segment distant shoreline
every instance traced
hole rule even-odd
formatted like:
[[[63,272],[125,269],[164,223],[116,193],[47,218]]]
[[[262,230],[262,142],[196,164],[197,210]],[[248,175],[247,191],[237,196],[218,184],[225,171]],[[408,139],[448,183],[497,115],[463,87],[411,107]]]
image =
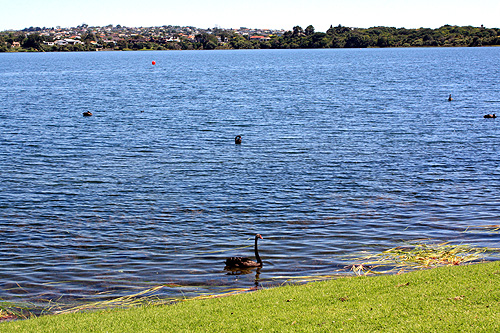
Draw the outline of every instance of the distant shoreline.
[[[362,28],[352,28],[339,25],[335,27],[331,26],[326,32],[316,32],[312,25],[305,28],[296,25],[291,31],[240,28],[228,30],[217,28],[204,30],[191,27],[174,27],[170,26],[143,28],[131,28],[118,26],[90,27],[85,25],[74,28],[31,28],[18,31],[8,31],[0,32],[0,52],[54,52],[132,50],[194,50],[241,49],[310,49],[333,48],[387,48],[430,47],[467,47],[500,46],[500,29],[480,27],[446,25],[436,29],[411,29],[384,27]]]
[[[0,54],[4,53],[8,53],[12,54],[17,53],[65,53],[82,52],[86,53],[101,52],[128,52],[161,51],[176,51],[180,52],[185,51],[210,51],[201,49],[187,50],[154,49],[102,49],[100,50],[92,50],[84,51],[86,50],[62,51],[57,50],[55,51],[25,50],[10,51],[4,52],[0,52]],[[302,50],[339,49],[397,49],[426,48],[469,48],[466,46],[419,46],[421,47],[413,46],[406,46],[404,47],[377,47],[355,48],[299,48],[287,49],[290,50]],[[219,48],[211,50],[212,51],[234,50],[288,50],[286,49],[272,49],[274,48],[266,49],[236,49],[222,48]],[[493,47],[500,47],[500,45],[488,45],[486,46],[475,46],[478,47],[484,48]]]

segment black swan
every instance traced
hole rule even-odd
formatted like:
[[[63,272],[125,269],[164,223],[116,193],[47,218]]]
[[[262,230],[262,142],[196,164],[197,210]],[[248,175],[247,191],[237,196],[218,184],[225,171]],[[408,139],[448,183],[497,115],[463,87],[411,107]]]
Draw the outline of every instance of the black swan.
[[[448,100],[448,101],[452,101],[452,96],[450,93]]]
[[[227,259],[226,258],[225,265],[226,263],[226,268],[243,268],[258,267],[262,267],[263,263],[259,255],[258,251],[258,247],[257,245],[258,239],[263,239],[263,237],[259,234],[258,233],[255,237],[255,257],[257,261],[257,262],[253,261],[248,258],[242,257],[231,257]]]
[[[235,144],[241,144],[242,140],[241,136],[239,135],[235,137]]]
[[[486,114],[488,115],[484,115],[484,118],[496,118],[496,114]]]
[[[87,111],[83,113],[83,116],[92,116],[92,113],[89,111]]]

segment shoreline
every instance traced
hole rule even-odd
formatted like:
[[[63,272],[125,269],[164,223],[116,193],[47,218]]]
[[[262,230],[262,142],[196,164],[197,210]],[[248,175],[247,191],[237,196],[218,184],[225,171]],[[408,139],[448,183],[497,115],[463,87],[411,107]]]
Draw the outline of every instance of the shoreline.
[[[236,48],[217,48],[210,50],[199,49],[187,50],[159,49],[116,49],[94,50],[71,50],[73,51],[63,50],[48,51],[42,50],[12,50],[0,52],[0,54],[31,53],[83,53],[106,52],[145,52],[149,51],[168,52],[198,51],[226,51],[251,50],[255,51],[262,50],[321,50],[360,49],[355,47],[349,48],[346,47],[342,48],[290,48],[288,49],[276,48],[254,49],[250,48],[246,49]],[[500,47],[500,45],[485,45],[483,46],[405,46],[383,47],[372,46],[363,48],[362,49],[412,49],[455,48],[495,48]]]
[[[216,297],[164,306],[144,306],[128,309],[116,309],[39,317],[31,319],[5,322],[0,323],[1,331],[43,332],[76,331],[216,331],[238,329],[246,331],[271,330],[277,331],[299,330],[327,331],[343,329],[375,331],[382,330],[400,331],[456,330],[467,331],[493,331],[500,328],[500,260],[467,265],[441,267],[395,275],[364,276],[322,281],[298,285],[289,285],[239,294],[232,297]]]
[[[111,310],[117,308],[131,308],[147,305],[156,306],[169,305],[189,300],[195,300],[216,298],[255,291],[270,289],[285,285],[302,285],[314,282],[327,281],[355,277],[389,276],[415,272],[442,267],[484,263],[484,252],[498,250],[487,248],[474,248],[462,245],[430,244],[421,243],[411,246],[401,246],[378,253],[371,254],[362,258],[349,260],[351,264],[331,272],[329,275],[307,276],[299,276],[287,278],[282,284],[273,285],[271,284],[267,287],[258,286],[227,290],[209,295],[201,293],[197,296],[162,299],[156,295],[165,287],[183,287],[180,285],[168,284],[156,286],[133,294],[125,295],[107,300],[82,302],[78,305],[71,306],[49,301],[50,308],[29,308],[20,304],[5,308],[0,307],[0,323],[2,319],[2,312],[7,319],[25,319],[50,315],[56,315],[92,311]]]

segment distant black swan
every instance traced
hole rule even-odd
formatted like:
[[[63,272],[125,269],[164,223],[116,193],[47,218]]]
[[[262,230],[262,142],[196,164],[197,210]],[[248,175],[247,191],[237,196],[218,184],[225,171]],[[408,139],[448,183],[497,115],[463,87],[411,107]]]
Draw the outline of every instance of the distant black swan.
[[[259,234],[258,233],[255,237],[255,257],[257,261],[257,262],[253,261],[248,258],[244,257],[231,257],[227,259],[226,258],[225,265],[226,263],[226,268],[243,268],[258,267],[262,267],[263,263],[259,255],[258,250],[258,239],[263,239],[263,237]]]
[[[242,137],[239,135],[235,137],[235,144],[241,144],[242,142]]]
[[[488,115],[484,115],[484,118],[496,118],[496,114],[486,114]]]
[[[448,100],[448,101],[452,101],[452,96],[450,93]]]
[[[86,117],[91,116],[92,116],[92,113],[89,111],[85,111],[87,112],[83,112],[83,116],[88,116]]]

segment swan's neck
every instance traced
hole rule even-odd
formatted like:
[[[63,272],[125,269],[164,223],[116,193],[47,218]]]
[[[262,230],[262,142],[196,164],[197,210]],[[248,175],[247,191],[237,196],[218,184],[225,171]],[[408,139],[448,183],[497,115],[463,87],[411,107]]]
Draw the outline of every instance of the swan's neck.
[[[262,261],[259,255],[258,250],[258,237],[256,237],[255,240],[255,248],[254,246],[255,252],[255,256],[257,263],[262,264]]]

